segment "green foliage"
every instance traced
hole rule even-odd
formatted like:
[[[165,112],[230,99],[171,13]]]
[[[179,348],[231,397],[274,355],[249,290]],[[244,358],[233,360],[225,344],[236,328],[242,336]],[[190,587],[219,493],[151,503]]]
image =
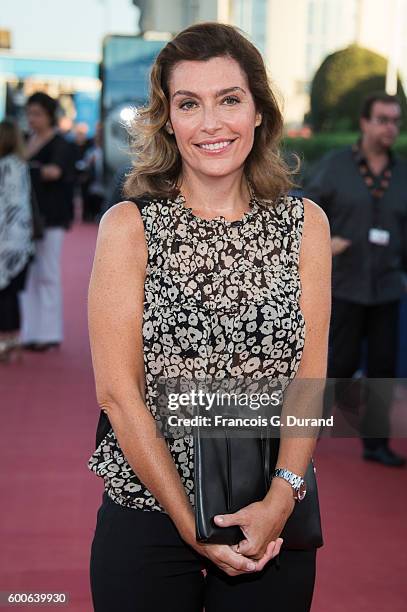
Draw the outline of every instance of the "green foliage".
[[[359,114],[362,101],[368,94],[377,91],[384,91],[387,62],[384,57],[374,52],[356,45],[352,45],[347,48],[329,55],[320,66],[314,77],[311,88],[311,105],[310,120],[315,132],[344,131],[357,130]],[[401,82],[398,79],[398,92],[402,105],[403,116],[407,118],[407,103]]]

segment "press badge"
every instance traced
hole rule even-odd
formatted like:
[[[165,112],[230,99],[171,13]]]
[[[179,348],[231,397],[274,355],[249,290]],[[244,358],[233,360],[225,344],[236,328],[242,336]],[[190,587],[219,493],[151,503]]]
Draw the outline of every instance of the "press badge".
[[[371,228],[369,231],[369,242],[376,245],[383,246],[388,246],[390,239],[390,232],[379,228]]]

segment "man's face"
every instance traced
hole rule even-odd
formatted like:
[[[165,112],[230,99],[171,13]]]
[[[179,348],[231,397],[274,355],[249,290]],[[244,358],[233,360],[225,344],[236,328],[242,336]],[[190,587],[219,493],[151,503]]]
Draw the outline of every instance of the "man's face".
[[[401,111],[399,104],[391,102],[391,103],[376,101],[372,106],[370,119],[361,118],[360,123],[361,131],[367,142],[376,147],[380,147],[386,149],[390,148],[394,143],[400,131]]]

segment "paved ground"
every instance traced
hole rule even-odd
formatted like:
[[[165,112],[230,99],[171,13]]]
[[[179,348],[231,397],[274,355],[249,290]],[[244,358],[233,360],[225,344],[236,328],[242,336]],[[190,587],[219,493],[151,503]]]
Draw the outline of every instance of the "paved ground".
[[[60,350],[45,354],[25,354],[23,363],[2,366],[0,371],[2,430],[0,470],[0,487],[3,502],[0,508],[1,547],[0,570],[0,590],[64,591],[70,593],[70,604],[62,609],[78,612],[91,612],[88,578],[89,551],[102,484],[85,466],[93,444],[98,411],[95,400],[86,326],[86,293],[96,233],[94,226],[78,225],[68,234],[64,250],[64,273],[66,340]],[[361,462],[359,442],[354,440],[323,440],[319,444],[316,456],[326,546],[319,551],[318,573],[313,612],[405,612],[407,599],[405,572],[407,566],[406,471],[392,470]],[[407,440],[397,440],[393,446],[407,454]],[[407,404],[405,396],[398,409],[399,416]]]

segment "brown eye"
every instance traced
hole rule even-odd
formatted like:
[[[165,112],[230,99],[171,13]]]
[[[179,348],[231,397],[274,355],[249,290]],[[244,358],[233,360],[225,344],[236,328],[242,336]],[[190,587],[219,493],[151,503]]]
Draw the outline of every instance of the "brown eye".
[[[226,103],[226,105],[234,105],[238,103],[240,103],[240,99],[238,97],[232,96],[226,96],[228,97],[224,98],[223,103]]]

